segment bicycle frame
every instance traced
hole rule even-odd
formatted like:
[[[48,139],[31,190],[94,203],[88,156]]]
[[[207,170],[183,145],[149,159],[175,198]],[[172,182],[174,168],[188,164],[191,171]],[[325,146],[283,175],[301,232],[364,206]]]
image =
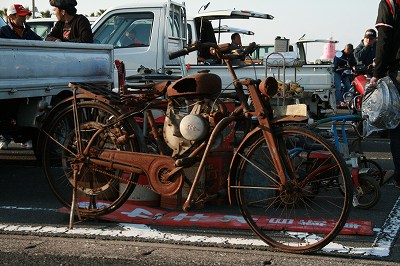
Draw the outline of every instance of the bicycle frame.
[[[351,149],[357,141],[364,139],[358,131],[357,126],[353,123],[349,124],[348,122],[354,122],[359,123],[363,121],[362,117],[356,114],[350,114],[348,115],[341,115],[330,117],[316,121],[311,127],[316,127],[319,125],[328,123],[332,121],[331,130],[333,135],[333,139],[336,147],[343,155],[347,165],[351,167],[351,175],[355,188],[357,191],[358,195],[363,195],[370,192],[364,191],[368,189],[361,184],[360,175],[362,174],[360,170],[360,160],[365,159],[360,153],[352,151],[350,152]],[[348,127],[353,128],[357,135],[357,139],[351,144],[349,142],[346,131]],[[359,204],[356,193],[353,199],[353,205],[357,207]],[[339,132],[341,132],[341,136],[342,142],[340,141]],[[374,186],[374,190],[378,190],[377,186]],[[361,145],[360,141],[358,144]]]
[[[344,115],[334,116],[323,119],[316,121],[312,127],[316,127],[319,125],[328,123],[333,122],[331,126],[331,131],[333,135],[334,141],[336,147],[343,155],[345,159],[347,164],[353,168],[351,172],[353,179],[353,181],[356,187],[361,187],[358,178],[359,169],[358,162],[359,154],[349,153],[349,143],[346,131],[349,126],[353,128],[357,133],[358,137],[361,138],[361,136],[353,124],[349,124],[346,122],[359,122],[363,120],[359,115],[353,114],[348,115]],[[339,129],[341,133],[342,141],[340,142],[338,133]],[[340,129],[337,127],[340,126]]]

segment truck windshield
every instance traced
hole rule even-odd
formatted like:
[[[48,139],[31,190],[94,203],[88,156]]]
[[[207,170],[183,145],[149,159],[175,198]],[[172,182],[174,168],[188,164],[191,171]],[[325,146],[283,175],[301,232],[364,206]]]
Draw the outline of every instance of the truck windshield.
[[[151,39],[151,33],[153,25],[154,17],[153,13],[148,12],[144,13],[117,14],[109,17],[105,23],[103,23],[101,27],[94,32],[94,43],[111,44],[116,48],[127,47],[144,47],[149,46]]]
[[[41,37],[44,38],[51,32],[51,30],[55,24],[57,22],[55,21],[49,21],[51,20],[45,21],[28,21],[30,20],[26,21],[26,22],[33,31]]]

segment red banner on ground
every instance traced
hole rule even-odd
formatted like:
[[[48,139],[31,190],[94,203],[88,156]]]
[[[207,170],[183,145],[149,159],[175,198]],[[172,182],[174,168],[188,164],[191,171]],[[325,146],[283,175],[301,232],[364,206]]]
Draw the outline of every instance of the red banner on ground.
[[[244,216],[217,213],[199,212],[182,212],[172,211],[172,212],[144,206],[140,206],[127,202],[122,207],[110,214],[98,218],[101,219],[118,222],[129,223],[136,223],[150,225],[175,226],[199,227],[216,228],[250,229],[243,217]],[[289,231],[317,233],[328,233],[334,225],[334,221],[322,219],[286,219],[262,216],[259,216],[257,222],[263,225],[266,229],[275,230],[280,230],[284,228]],[[373,235],[372,225],[371,221],[352,220],[348,220],[340,234],[345,234],[352,235],[356,234],[361,235]],[[70,212],[63,207],[62,212]]]

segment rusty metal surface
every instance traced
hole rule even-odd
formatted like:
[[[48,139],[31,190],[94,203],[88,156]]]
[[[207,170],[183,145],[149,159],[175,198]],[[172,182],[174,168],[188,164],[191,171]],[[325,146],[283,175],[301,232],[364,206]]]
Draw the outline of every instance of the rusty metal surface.
[[[214,95],[220,93],[222,88],[222,84],[221,79],[218,75],[210,73],[199,73],[191,76],[180,79],[168,86],[167,91],[167,95],[170,97],[188,96],[207,95]]]
[[[70,88],[75,89],[87,96],[87,98],[95,99],[96,100],[109,104],[114,105],[118,105],[122,104],[119,95],[111,90],[109,84],[105,84],[85,83],[70,83],[69,86]]]
[[[14,149],[11,149],[7,150],[0,150],[0,160],[12,160],[31,161],[36,161],[36,158],[34,154],[33,150]]]
[[[107,167],[114,169],[139,173],[142,171],[148,176],[150,185],[157,193],[168,196],[176,194],[183,185],[183,176],[180,171],[172,175],[166,175],[175,168],[175,160],[168,156],[135,152],[131,152],[114,150],[106,150],[101,151],[98,157],[102,162],[98,160],[92,160],[93,162],[98,164],[105,163]]]
[[[252,81],[246,80],[244,85],[246,85],[253,101],[253,105],[255,109],[255,114],[258,118],[259,124],[265,139],[268,144],[268,148],[271,154],[279,155],[277,142],[271,130],[270,122],[268,118],[268,113],[264,106],[263,98],[260,92],[253,83]],[[276,166],[277,173],[283,185],[284,185],[286,181],[282,158],[279,156],[272,157],[275,168]]]

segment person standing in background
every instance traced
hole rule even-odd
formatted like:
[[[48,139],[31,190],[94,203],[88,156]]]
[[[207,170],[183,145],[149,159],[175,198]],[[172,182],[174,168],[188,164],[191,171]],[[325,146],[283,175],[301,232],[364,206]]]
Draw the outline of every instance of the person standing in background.
[[[348,91],[349,91],[351,84],[349,76],[346,74],[345,70],[347,70],[351,67],[355,66],[357,63],[353,53],[353,44],[347,44],[341,52],[341,57],[335,56],[333,62],[334,68],[333,66],[334,72],[334,83],[336,92],[336,103],[337,107],[342,107],[346,106],[343,100],[343,94]],[[344,91],[342,91],[342,83],[344,88]]]
[[[235,53],[243,49],[243,48],[241,40],[241,36],[238,34],[240,33],[233,33],[231,36],[231,40],[230,49],[231,49],[233,53]],[[244,66],[246,64],[240,59],[233,59],[232,61],[231,59],[231,64],[234,65]]]
[[[361,64],[365,66],[368,70],[368,74],[372,74],[373,70],[373,64],[376,54],[376,44],[377,34],[375,30],[373,29],[368,29],[365,33],[363,39],[360,44],[356,47],[354,51],[354,55],[356,59],[358,64]]]
[[[46,41],[65,42],[92,43],[93,43],[93,35],[90,23],[88,19],[83,15],[77,14],[77,10],[75,7],[77,4],[76,0],[49,0],[50,5],[54,7],[53,11],[58,20],[50,33],[45,39]]]
[[[18,4],[11,4],[7,10],[8,24],[0,28],[0,38],[14,39],[33,40],[38,40],[42,41],[42,38],[35,33],[29,26],[25,24],[27,16],[31,16],[32,14],[29,10],[25,9],[22,5]],[[15,117],[9,115],[9,109],[5,113],[1,112],[0,117],[0,123],[11,124],[15,126],[16,122]],[[0,150],[8,149],[8,147],[12,140],[12,135],[4,134],[0,136]],[[21,143],[22,147],[29,149],[32,148],[32,141],[30,140],[24,143]]]
[[[231,50],[242,49],[242,45],[241,38],[239,33],[233,33],[231,36],[231,41],[230,48]]]
[[[377,43],[377,47],[375,61],[375,68],[370,83],[371,86],[376,86],[377,80],[386,76],[389,75],[398,90],[400,89],[400,0],[381,0],[379,4],[378,13],[375,27],[377,28],[378,32],[379,40]],[[394,166],[394,175],[393,173],[394,185],[398,188],[400,188],[400,124],[397,128],[389,130],[390,145]]]
[[[25,9],[22,5],[18,4],[11,4],[7,10],[8,24],[0,28],[0,38],[16,39],[35,40],[41,40],[43,39],[39,36],[25,24],[27,16],[31,16],[32,14],[30,11]]]

